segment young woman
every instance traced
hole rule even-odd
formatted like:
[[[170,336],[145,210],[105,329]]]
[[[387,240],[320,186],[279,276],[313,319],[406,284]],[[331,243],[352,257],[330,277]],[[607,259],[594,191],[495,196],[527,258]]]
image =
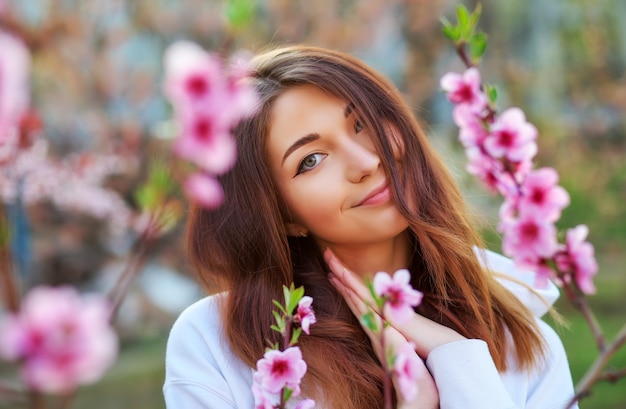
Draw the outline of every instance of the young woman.
[[[299,342],[309,368],[302,384],[302,395],[316,400],[318,408],[382,408],[382,371],[377,351],[358,319],[368,300],[364,282],[378,271],[411,270],[411,285],[425,294],[409,323],[388,327],[390,343],[411,342],[428,369],[419,381],[419,397],[409,404],[397,398],[399,408],[562,408],[573,395],[571,376],[561,341],[551,328],[537,318],[555,298],[555,287],[534,292],[512,282],[495,278],[496,273],[517,274],[509,259],[481,250],[481,241],[472,228],[459,190],[396,89],[387,80],[351,56],[318,48],[294,46],[266,52],[254,58],[250,79],[261,96],[261,107],[254,117],[242,121],[235,131],[239,151],[236,167],[221,178],[227,199],[217,211],[193,208],[188,223],[188,248],[193,263],[209,296],[188,308],[173,327],[168,344],[164,392],[168,408],[254,408],[251,389],[253,369],[269,343],[278,342],[278,334],[271,330],[273,299],[282,300],[282,286],[293,282],[311,296],[318,321]]]

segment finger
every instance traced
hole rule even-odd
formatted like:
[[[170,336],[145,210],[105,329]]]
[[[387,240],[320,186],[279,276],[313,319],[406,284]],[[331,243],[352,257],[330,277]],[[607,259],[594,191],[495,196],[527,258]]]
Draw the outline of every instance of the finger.
[[[342,296],[346,302],[346,303],[352,312],[359,320],[367,334],[374,343],[378,336],[362,323],[362,318],[369,310],[368,305],[347,287],[335,276],[331,274],[330,279],[331,282]],[[376,314],[377,323],[378,327],[382,329],[382,321]]]
[[[348,305],[355,316],[360,317],[368,311],[368,305],[359,297],[336,276],[333,274],[329,275],[330,280],[333,285],[343,297]]]
[[[367,287],[363,282],[362,279],[355,274],[344,265],[329,248],[324,251],[324,257],[331,270],[346,287],[349,288],[360,298],[367,304],[374,306],[375,304]]]
[[[409,321],[401,323],[396,322],[390,317],[389,322],[391,326],[395,328],[407,339],[413,342],[416,347],[416,351],[422,358],[426,358],[432,350],[444,344],[467,339],[454,330],[436,322],[419,314],[414,313]]]

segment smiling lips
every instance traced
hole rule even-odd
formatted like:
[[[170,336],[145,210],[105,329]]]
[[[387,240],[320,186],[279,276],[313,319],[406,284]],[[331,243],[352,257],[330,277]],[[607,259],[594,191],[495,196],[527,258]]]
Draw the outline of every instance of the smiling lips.
[[[367,206],[373,206],[383,204],[389,201],[391,197],[391,193],[387,184],[384,184],[370,193],[368,196],[354,207]]]

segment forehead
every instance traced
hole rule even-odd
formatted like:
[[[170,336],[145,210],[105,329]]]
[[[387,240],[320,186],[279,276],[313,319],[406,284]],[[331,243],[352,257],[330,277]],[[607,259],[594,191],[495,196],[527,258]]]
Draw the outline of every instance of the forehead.
[[[343,117],[347,102],[337,97],[329,94],[317,87],[310,85],[301,85],[289,89],[283,92],[274,102],[271,109],[268,131],[268,151],[271,158],[283,153],[296,140],[311,133],[317,133],[322,125],[332,118]]]

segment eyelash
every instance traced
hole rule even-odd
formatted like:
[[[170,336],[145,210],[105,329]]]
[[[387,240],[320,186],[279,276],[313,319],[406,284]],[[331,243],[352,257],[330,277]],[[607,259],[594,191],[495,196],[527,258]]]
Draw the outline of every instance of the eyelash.
[[[307,172],[314,169],[319,163],[318,161],[314,167],[308,169],[304,169],[304,164],[307,159],[316,155],[321,155],[324,157],[320,161],[327,156],[321,153],[314,153],[304,157],[298,166],[297,172],[294,177]],[[357,118],[354,123],[354,128],[356,134],[360,133],[364,129],[364,125],[362,124],[361,120]]]
[[[298,167],[297,172],[295,176],[297,176],[303,173],[305,173],[312,170],[319,165],[319,164],[326,156],[326,154],[318,153],[313,153],[303,158]],[[307,159],[319,155],[323,157],[312,167],[308,169],[304,169],[305,163]]]
[[[363,124],[360,119],[357,118],[354,124],[355,132],[358,133],[363,130],[365,126]]]

